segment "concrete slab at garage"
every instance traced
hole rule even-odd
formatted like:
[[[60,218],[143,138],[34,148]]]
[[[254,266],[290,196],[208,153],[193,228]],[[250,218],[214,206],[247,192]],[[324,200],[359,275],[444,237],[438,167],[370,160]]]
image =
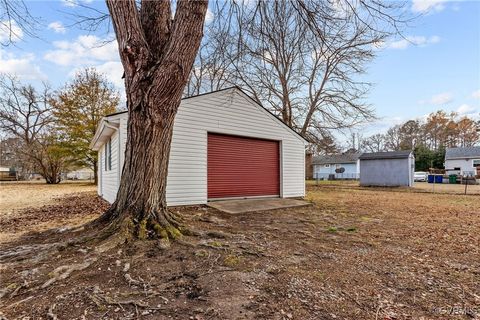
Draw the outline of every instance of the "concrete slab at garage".
[[[301,200],[296,199],[278,198],[265,198],[261,199],[244,199],[226,200],[214,201],[208,202],[208,206],[224,212],[234,214],[251,212],[262,211],[295,207],[309,206],[311,203]]]

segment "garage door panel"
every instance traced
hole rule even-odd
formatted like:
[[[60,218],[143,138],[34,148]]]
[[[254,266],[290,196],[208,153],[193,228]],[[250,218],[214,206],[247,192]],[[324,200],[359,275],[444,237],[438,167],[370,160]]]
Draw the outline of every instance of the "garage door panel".
[[[278,141],[265,140],[208,133],[208,199],[221,198],[278,195],[280,192],[280,181],[279,145]]]

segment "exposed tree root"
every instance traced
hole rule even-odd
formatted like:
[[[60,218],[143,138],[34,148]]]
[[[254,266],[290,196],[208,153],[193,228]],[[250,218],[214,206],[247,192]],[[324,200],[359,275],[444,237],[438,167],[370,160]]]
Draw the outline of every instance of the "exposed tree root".
[[[88,295],[91,300],[96,304],[99,309],[104,309],[106,305],[116,305],[120,306],[125,305],[130,305],[136,308],[141,308],[151,310],[160,310],[164,308],[150,306],[147,304],[141,301],[131,299],[127,300],[117,300],[110,297],[106,295],[97,287],[95,287],[93,293]]]
[[[160,248],[168,248],[172,240],[182,241],[182,235],[199,235],[185,227],[179,217],[166,209],[161,214],[157,213],[148,215],[148,217],[141,220],[134,218],[133,212],[126,212],[120,216],[112,216],[112,208],[99,219],[84,226],[84,235],[75,235],[75,237],[64,242],[56,242],[52,243],[27,245],[10,248],[0,253],[0,263],[14,263],[30,261],[36,263],[44,260],[56,253],[76,246],[87,245],[93,247],[93,255],[80,263],[60,266],[53,270],[50,278],[41,285],[29,288],[27,283],[20,285],[12,284],[4,288],[0,288],[0,298],[7,296],[11,297],[38,289],[45,289],[56,282],[67,278],[75,271],[80,271],[85,269],[98,259],[94,255],[105,252],[125,243],[133,242],[135,240],[157,239]],[[142,285],[141,281],[133,279],[127,272],[124,277],[131,285]],[[104,217],[112,219],[107,223]],[[89,252],[84,249],[84,253]]]
[[[90,258],[81,263],[61,266],[56,268],[53,272],[53,277],[48,280],[43,284],[41,286],[42,290],[43,289],[49,286],[59,280],[61,280],[65,279],[70,276],[70,274],[74,271],[80,271],[85,269],[91,265],[95,260],[96,262],[96,258]]]
[[[117,204],[113,204],[111,208],[102,216],[89,224],[89,228],[98,229],[99,225],[104,227],[93,236],[85,237],[79,241],[84,242],[89,242],[94,241],[103,242],[106,240],[113,240],[115,246],[121,243],[131,242],[136,239],[142,240],[153,239],[163,239],[168,242],[174,240],[179,239],[184,235],[198,235],[198,233],[186,228],[180,216],[165,208],[152,212],[137,212],[132,209],[127,209],[120,211],[115,208]]]
[[[54,304],[52,304],[49,308],[47,313],[47,317],[52,320],[56,320],[58,319],[55,313],[54,314],[54,310],[56,306],[55,302]]]
[[[56,249],[61,246],[61,243],[52,243],[48,244],[42,244],[19,246],[8,249],[0,253],[0,263],[11,262],[9,263],[21,261],[31,258],[35,259],[36,261],[40,261],[48,255],[48,249]]]

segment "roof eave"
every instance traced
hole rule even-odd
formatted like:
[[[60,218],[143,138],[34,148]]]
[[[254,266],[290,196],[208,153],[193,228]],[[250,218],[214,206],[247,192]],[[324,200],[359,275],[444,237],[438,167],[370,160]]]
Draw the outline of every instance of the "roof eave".
[[[457,157],[453,157],[447,158],[446,156],[445,160],[463,160],[476,159],[480,159],[480,155],[475,155],[477,156],[473,155],[475,156],[465,156]]]
[[[93,138],[89,146],[92,150],[97,151],[98,151],[103,144],[113,135],[115,131],[117,131],[120,125],[119,122],[115,122],[107,120],[103,117]]]

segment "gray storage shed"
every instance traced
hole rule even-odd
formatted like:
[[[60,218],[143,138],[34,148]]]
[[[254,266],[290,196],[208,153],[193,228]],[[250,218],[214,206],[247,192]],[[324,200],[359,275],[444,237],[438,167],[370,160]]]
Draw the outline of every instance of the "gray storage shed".
[[[360,186],[412,186],[415,167],[415,159],[412,151],[396,151],[392,152],[363,153],[359,158],[360,162]]]

